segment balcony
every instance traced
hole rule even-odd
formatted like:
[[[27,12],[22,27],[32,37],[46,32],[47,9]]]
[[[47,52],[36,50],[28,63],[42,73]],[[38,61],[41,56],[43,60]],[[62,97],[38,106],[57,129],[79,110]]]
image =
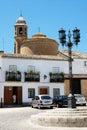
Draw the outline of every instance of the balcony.
[[[34,82],[32,81],[36,82],[39,82],[40,80],[40,74],[37,72],[24,72],[25,76],[25,81],[27,81]]]
[[[50,72],[49,74],[50,78],[50,82],[64,82],[64,73],[63,72],[59,73],[52,73]]]
[[[6,81],[21,81],[21,72],[17,71],[18,72],[14,72],[12,71],[13,72],[7,71],[6,71]]]

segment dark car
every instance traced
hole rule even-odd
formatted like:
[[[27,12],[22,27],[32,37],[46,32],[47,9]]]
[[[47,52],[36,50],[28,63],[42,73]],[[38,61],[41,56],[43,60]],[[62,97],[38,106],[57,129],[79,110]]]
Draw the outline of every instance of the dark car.
[[[53,103],[58,107],[62,107],[67,106],[68,102],[68,96],[64,95],[60,95],[53,98]]]

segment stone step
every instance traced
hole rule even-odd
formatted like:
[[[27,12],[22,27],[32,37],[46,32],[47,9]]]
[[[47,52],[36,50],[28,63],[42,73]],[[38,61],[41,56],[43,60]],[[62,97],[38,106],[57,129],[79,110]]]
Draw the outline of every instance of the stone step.
[[[31,118],[31,122],[37,123],[39,125],[44,126],[48,126],[46,127],[50,126],[53,127],[53,126],[58,127],[62,126],[60,127],[87,127],[87,109],[84,109],[84,112],[83,109],[70,109],[66,108],[68,109],[63,110],[65,109],[54,109],[50,111],[48,111],[44,113],[40,113],[37,115],[32,115]]]

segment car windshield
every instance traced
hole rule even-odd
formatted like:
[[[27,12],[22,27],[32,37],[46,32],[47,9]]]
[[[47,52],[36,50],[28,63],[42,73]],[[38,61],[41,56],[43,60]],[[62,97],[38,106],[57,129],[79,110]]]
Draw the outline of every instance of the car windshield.
[[[65,95],[61,96],[57,96],[58,99],[67,99],[67,96],[63,96]]]
[[[49,96],[41,96],[41,99],[51,99],[51,97]]]

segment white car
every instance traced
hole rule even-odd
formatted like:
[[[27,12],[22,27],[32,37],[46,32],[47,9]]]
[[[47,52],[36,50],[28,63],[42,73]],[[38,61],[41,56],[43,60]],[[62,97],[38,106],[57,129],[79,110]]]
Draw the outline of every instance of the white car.
[[[53,101],[51,97],[48,95],[39,95],[35,96],[32,100],[32,105],[31,103],[32,108],[35,107],[39,108],[39,109],[44,107],[53,108],[54,104],[53,106]]]
[[[83,95],[79,94],[74,94],[76,101],[76,105],[82,105],[86,106],[86,102],[87,104],[85,97]]]

